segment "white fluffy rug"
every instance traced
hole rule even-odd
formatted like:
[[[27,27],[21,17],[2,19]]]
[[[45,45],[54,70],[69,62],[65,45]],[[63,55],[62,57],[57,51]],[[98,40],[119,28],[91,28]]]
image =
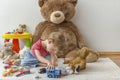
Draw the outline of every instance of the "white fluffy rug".
[[[58,80],[120,80],[120,75],[119,77],[120,73],[120,69],[113,61],[108,58],[100,58],[97,62],[91,63],[87,63],[87,69],[82,71],[78,74],[76,75],[74,74],[70,75],[57,79]],[[38,71],[40,68],[32,68],[31,71],[32,73],[27,75],[23,75],[19,77],[15,77],[14,75],[9,77],[2,77],[1,74],[3,71],[4,70],[1,62],[3,61],[0,61],[0,80],[35,80],[35,75],[39,75],[41,78],[37,80],[57,80],[55,79],[46,78],[46,75],[44,74],[39,74]],[[59,59],[59,65],[64,65],[62,64],[63,60]]]

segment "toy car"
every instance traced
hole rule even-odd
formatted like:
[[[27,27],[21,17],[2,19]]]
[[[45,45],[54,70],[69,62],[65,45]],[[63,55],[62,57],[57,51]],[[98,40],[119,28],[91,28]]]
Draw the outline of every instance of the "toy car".
[[[48,69],[47,67],[46,71],[47,77],[50,78],[60,78],[61,76],[61,70],[56,68]]]

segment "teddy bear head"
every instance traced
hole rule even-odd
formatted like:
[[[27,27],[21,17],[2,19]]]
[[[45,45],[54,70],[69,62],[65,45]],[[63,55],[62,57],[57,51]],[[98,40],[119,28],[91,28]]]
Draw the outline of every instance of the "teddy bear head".
[[[74,16],[75,12],[75,7],[77,3],[78,0],[39,0],[38,3],[41,8],[41,13],[42,15],[47,21],[52,22],[56,24],[59,24],[65,21],[68,21]]]
[[[18,29],[17,27],[16,32],[21,33],[22,33],[27,31],[26,26],[25,24],[19,24]]]
[[[10,42],[6,42],[5,44],[4,42],[3,49],[3,54],[4,56],[7,55],[5,56],[9,55],[13,55],[14,53],[12,49],[13,48],[13,44]]]
[[[12,50],[13,44],[11,42],[8,42],[4,43],[3,47],[4,51],[8,51]]]

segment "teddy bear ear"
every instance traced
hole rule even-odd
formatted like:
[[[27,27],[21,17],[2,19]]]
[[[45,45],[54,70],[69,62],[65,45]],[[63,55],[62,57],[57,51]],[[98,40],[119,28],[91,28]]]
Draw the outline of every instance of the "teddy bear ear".
[[[41,8],[47,0],[38,0],[38,3]]]
[[[76,5],[78,1],[79,0],[66,0],[71,3],[75,6],[76,6]]]

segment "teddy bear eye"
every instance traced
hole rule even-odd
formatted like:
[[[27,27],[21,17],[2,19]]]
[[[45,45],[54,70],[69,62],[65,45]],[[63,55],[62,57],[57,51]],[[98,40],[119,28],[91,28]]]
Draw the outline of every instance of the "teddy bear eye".
[[[66,13],[66,16],[70,15],[68,14],[70,13]]]
[[[54,12],[53,8],[52,10],[51,8],[51,12]]]

